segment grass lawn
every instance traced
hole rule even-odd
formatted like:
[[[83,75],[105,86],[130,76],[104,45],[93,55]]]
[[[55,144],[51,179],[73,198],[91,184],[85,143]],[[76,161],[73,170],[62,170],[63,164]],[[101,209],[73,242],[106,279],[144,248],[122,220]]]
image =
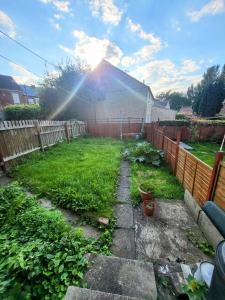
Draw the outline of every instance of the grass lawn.
[[[75,212],[89,214],[93,214],[99,216],[110,216],[112,212],[112,206],[116,199],[116,187],[118,178],[121,156],[122,142],[108,138],[78,138],[70,144],[62,143],[48,150],[44,153],[36,153],[15,168],[13,174],[18,181],[35,193],[48,198],[55,204],[61,207],[70,209]]]
[[[213,166],[215,156],[215,152],[220,150],[220,144],[211,142],[206,142],[198,143],[194,142],[196,143],[187,143],[194,148],[190,151],[191,153],[206,163],[211,166]]]
[[[148,166],[143,164],[137,163],[132,163],[131,168],[131,195],[134,205],[138,204],[140,200],[140,194],[139,196],[138,186],[140,181],[140,177],[146,178],[153,183],[154,187],[153,193],[155,198],[170,199],[183,199],[184,192],[183,188],[176,178],[171,172],[168,166],[164,162],[160,167]]]

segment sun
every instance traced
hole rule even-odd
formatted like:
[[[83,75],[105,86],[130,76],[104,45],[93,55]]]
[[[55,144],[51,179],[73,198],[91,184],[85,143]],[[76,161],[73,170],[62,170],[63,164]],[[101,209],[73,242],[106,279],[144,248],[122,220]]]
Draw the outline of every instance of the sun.
[[[95,69],[98,64],[103,60],[105,56],[105,52],[101,44],[93,42],[92,43],[88,43],[90,44],[86,47],[84,54],[83,52],[83,55],[87,63],[91,68],[92,70]]]

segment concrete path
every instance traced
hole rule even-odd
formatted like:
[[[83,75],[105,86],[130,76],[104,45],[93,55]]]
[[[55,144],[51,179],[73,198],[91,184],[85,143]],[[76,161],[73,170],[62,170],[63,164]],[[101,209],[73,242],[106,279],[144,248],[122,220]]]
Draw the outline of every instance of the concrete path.
[[[115,205],[114,209],[117,222],[117,228],[114,233],[113,244],[111,248],[113,255],[120,257],[132,259],[136,258],[135,247],[135,236],[134,227],[133,208],[131,204],[130,193],[130,173],[129,164],[127,161],[123,161],[121,165],[118,190],[117,191],[117,197],[119,204]]]

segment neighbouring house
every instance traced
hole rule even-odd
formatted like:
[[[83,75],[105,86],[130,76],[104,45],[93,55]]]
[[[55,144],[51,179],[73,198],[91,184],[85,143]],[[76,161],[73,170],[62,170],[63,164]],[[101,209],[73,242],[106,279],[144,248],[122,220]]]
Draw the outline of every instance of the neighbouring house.
[[[4,75],[0,75],[0,109],[1,109],[5,106],[10,104],[14,104],[27,103],[25,96],[23,95],[23,91],[13,78],[14,77]]]
[[[94,120],[99,121],[103,120],[134,119],[141,119],[146,122],[149,122],[161,120],[175,120],[176,111],[170,109],[166,103],[166,105],[155,101],[150,87],[139,81],[123,71],[104,60],[103,60],[90,75],[95,81],[97,85],[101,88],[103,96],[101,100],[87,102],[77,101],[77,114],[78,118],[86,120]]]
[[[30,104],[39,104],[39,99],[38,92],[35,86],[34,85],[28,86],[29,85],[24,85],[20,84],[20,86],[23,92],[23,96],[27,99],[27,103]]]
[[[188,116],[192,116],[193,115],[193,111],[191,106],[185,106],[181,107],[181,108],[179,112],[180,113]]]

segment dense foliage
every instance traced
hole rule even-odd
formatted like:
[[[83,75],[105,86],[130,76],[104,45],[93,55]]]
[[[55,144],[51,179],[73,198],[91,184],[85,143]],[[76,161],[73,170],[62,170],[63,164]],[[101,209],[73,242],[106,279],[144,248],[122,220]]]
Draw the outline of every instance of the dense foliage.
[[[40,102],[42,114],[43,118],[50,119],[65,120],[77,118],[81,117],[77,115],[76,102],[79,101],[84,101],[85,105],[88,105],[88,101],[96,101],[104,99],[104,94],[100,86],[96,80],[91,77],[90,70],[87,65],[82,65],[79,63],[75,64],[68,62],[64,65],[62,64],[57,67],[56,71],[58,75],[47,74],[40,92]]]
[[[156,96],[156,100],[165,100],[169,101],[170,107],[170,108],[178,111],[180,110],[182,106],[190,106],[191,104],[191,100],[187,98],[187,97],[184,93],[178,92],[173,92],[169,90],[169,91],[162,93]]]
[[[116,198],[115,192],[118,178],[121,155],[120,153],[122,145],[120,141],[104,138],[78,138],[69,145],[65,143],[58,145],[44,153],[36,153],[30,158],[26,160],[15,168],[14,174],[19,181],[34,192],[50,199],[55,204],[64,208],[68,208],[75,212],[84,213],[91,211],[93,214],[100,215],[110,216],[112,211],[112,205]]]
[[[0,299],[62,299],[69,285],[79,285],[87,266],[87,261],[84,255],[89,252],[99,253],[103,242],[84,238],[81,231],[72,229],[69,225],[65,224],[64,219],[60,213],[53,211],[49,211],[39,206],[35,198],[28,197],[16,183],[6,188],[0,188],[0,290]]]
[[[35,120],[39,119],[40,115],[40,106],[36,104],[29,105],[25,104],[17,104],[13,105],[9,105],[4,108],[5,119],[8,120]]]
[[[158,123],[162,126],[190,126],[190,121],[188,120],[181,119],[179,120],[169,120],[161,121]]]
[[[194,112],[204,117],[213,116],[219,113],[223,105],[225,98],[225,64],[220,72],[219,65],[209,67],[203,75],[201,82],[194,87],[193,85],[188,88],[187,95],[192,103],[192,107]]]
[[[163,154],[162,152],[154,148],[147,142],[141,142],[139,143],[138,143],[125,150],[124,155],[125,158],[133,162],[137,162],[149,164],[156,166],[158,166],[160,165]]]

